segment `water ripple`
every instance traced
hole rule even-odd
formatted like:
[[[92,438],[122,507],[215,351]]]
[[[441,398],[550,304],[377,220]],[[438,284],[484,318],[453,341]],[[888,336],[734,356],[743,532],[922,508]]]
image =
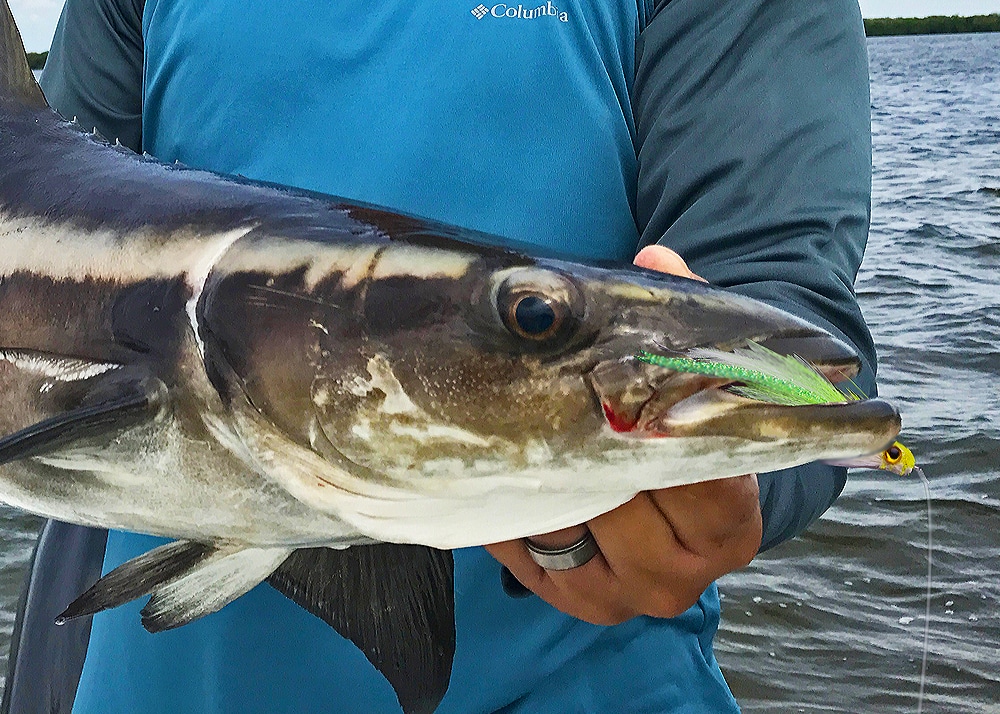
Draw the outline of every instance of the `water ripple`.
[[[898,404],[904,417],[904,435],[930,479],[936,540],[926,710],[963,714],[1000,713],[1000,674],[995,662],[1000,648],[1000,298],[1000,130],[996,99],[1000,94],[1000,34],[876,39],[870,41],[874,156],[872,231],[856,290],[880,352],[880,393]],[[762,556],[747,569],[722,580],[724,618],[716,653],[745,712],[915,712],[924,625],[926,514],[924,492],[917,481],[857,472],[834,507],[805,535]]]

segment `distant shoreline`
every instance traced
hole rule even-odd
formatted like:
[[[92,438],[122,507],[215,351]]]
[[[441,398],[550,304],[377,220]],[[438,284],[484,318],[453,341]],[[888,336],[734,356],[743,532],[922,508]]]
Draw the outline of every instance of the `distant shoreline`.
[[[39,70],[43,68],[48,54],[48,51],[39,53],[31,52],[26,53],[30,69],[35,70]]]
[[[1000,14],[995,13],[990,15],[964,16],[933,16],[921,18],[881,18],[864,20],[866,35],[870,37],[912,35],[977,33],[1000,32]]]
[[[1000,32],[1000,14],[995,13],[987,15],[967,16],[935,16],[920,18],[886,18],[864,19],[865,34],[869,37],[913,35],[978,33]],[[30,69],[39,70],[43,68],[48,55],[46,51],[41,53],[27,52]]]

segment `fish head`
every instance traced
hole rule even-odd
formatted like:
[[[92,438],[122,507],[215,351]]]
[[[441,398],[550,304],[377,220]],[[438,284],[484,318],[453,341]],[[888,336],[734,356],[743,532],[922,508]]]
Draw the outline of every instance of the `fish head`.
[[[498,509],[544,494],[587,493],[587,508],[571,509],[557,522],[544,518],[467,541],[450,539],[434,544],[469,545],[581,521],[628,499],[637,491],[790,466],[846,453],[854,455],[880,450],[899,432],[899,415],[884,401],[793,408],[759,403],[726,392],[724,380],[671,372],[637,360],[639,351],[731,350],[752,340],[782,354],[794,353],[820,366],[830,376],[851,377],[860,365],[851,348],[830,334],[776,308],[694,280],[642,270],[587,266],[498,250],[393,243],[336,250],[338,255],[281,272],[237,270],[237,259],[209,284],[203,311],[207,333],[257,417],[239,426],[245,442],[259,441],[262,429],[275,434],[257,453],[295,446],[314,455],[306,481],[328,466],[331,475],[322,477],[341,491],[456,501],[492,497]]]
[[[455,279],[444,277],[372,281],[365,296],[364,333],[369,336],[365,373],[376,373],[376,396],[391,413],[427,414],[439,423],[461,428],[484,438],[498,437],[515,442],[544,441],[549,447],[569,452],[582,443],[609,432],[639,438],[697,433],[688,408],[684,427],[671,422],[670,409],[687,398],[708,391],[718,394],[725,381],[678,374],[643,363],[635,357],[644,349],[684,354],[698,348],[732,349],[753,341],[785,354],[794,353],[819,366],[837,381],[856,375],[860,362],[845,343],[789,314],[735,294],[688,279],[639,269],[602,269],[552,261],[511,258],[477,261]],[[390,393],[413,403],[404,410],[400,401],[386,405],[383,396]],[[327,415],[334,420],[344,402],[338,399]]]

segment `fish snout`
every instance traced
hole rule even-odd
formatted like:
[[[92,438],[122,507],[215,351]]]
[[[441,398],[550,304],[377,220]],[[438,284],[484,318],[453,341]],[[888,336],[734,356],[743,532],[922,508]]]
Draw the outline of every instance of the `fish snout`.
[[[737,407],[748,408],[747,400],[736,397],[725,389],[737,383],[732,379],[709,374],[686,373],[651,364],[638,358],[639,349],[632,354],[624,354],[617,358],[599,362],[589,373],[590,384],[603,411],[608,426],[617,433],[631,433],[637,436],[669,436],[688,431],[696,423],[711,421]],[[674,357],[686,358],[688,354],[707,349],[725,352],[753,343],[784,356],[796,356],[812,365],[827,378],[837,383],[857,375],[861,363],[852,348],[831,334],[788,316],[794,323],[787,329],[758,340],[759,332],[737,338],[732,332],[717,343],[697,344],[688,349],[667,352]],[[755,430],[748,422],[733,429],[733,435],[742,432],[752,439]],[[642,348],[662,354],[663,346],[658,344]],[[799,411],[797,417],[807,420],[818,415]],[[881,414],[875,419],[884,425],[888,415]]]

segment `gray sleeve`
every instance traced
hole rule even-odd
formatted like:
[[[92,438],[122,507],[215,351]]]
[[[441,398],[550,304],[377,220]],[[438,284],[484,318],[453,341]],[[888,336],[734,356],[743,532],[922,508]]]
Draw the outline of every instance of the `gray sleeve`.
[[[55,624],[56,619],[69,603],[95,583],[101,575],[107,536],[106,531],[47,520],[38,540],[11,637],[6,683],[0,708],[0,714],[47,714],[71,711],[87,651],[90,636],[92,617],[82,617],[60,625]]]
[[[713,283],[784,308],[842,337],[855,346],[865,364],[857,385],[870,395],[874,390],[875,350],[852,289],[866,243],[870,208],[871,156],[870,109],[866,44],[857,0],[827,0],[811,3],[794,0],[661,0],[639,39],[634,97],[639,164],[637,215],[642,245],[659,242],[680,252],[692,269]],[[801,532],[830,506],[846,483],[845,469],[813,465],[760,476],[764,529],[763,550]]]
[[[142,16],[144,0],[67,0],[63,8],[40,82],[50,106],[68,119],[75,117],[86,128],[95,127],[112,142],[116,139],[136,151],[141,151],[141,124],[143,57]]]

